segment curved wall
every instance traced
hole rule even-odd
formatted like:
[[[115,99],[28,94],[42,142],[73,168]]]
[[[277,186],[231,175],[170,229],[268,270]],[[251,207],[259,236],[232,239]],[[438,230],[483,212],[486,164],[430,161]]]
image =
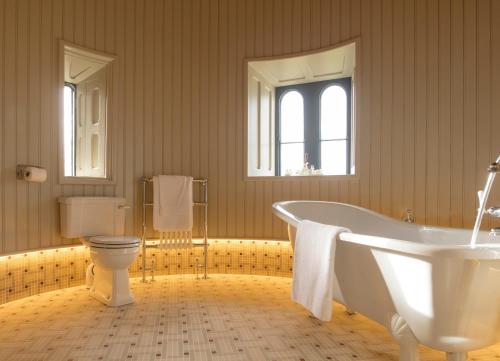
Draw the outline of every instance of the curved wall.
[[[272,201],[291,199],[320,199],[353,203],[399,218],[405,208],[412,208],[419,223],[471,227],[475,215],[476,192],[484,183],[486,165],[500,152],[500,144],[492,134],[500,134],[500,73],[500,22],[500,2],[467,0],[446,1],[400,0],[396,1],[326,0],[57,0],[35,1],[0,1],[0,173],[0,254],[71,243],[59,237],[58,195],[122,195],[133,208],[127,216],[128,234],[139,234],[140,214],[139,177],[162,173],[209,177],[209,229],[211,237],[286,239],[285,225],[270,214]],[[357,128],[360,133],[358,178],[244,181],[244,98],[245,58],[290,54],[328,46],[360,36],[360,52],[357,56],[359,97],[356,101]],[[116,142],[117,186],[58,185],[57,48],[60,39],[117,55],[113,87],[112,112],[118,128]],[[48,181],[42,185],[16,181],[15,168],[17,163],[37,164],[48,169]],[[500,187],[495,187],[491,204],[500,203]]]
[[[87,246],[76,246],[24,253],[0,257],[0,304],[36,294],[53,290],[81,285],[85,282],[86,268],[91,262]],[[250,274],[277,276],[291,276],[293,262],[291,245],[285,241],[239,240],[218,239],[210,241],[208,257],[208,273],[227,273]],[[203,273],[203,268],[198,269],[194,266],[203,262],[203,250],[199,247],[191,249],[169,250],[148,249],[147,267],[151,266],[153,259],[156,266],[155,275],[188,274]],[[142,260],[139,256],[130,269],[131,277],[142,277],[141,268]],[[146,273],[150,278],[150,272]]]

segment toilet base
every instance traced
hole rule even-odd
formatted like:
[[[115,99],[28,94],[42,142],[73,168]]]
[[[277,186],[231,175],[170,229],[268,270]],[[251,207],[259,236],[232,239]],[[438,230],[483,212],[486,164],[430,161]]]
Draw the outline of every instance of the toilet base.
[[[134,296],[130,290],[128,269],[117,269],[113,270],[105,269],[94,264],[94,278],[90,290],[90,296],[108,306],[115,307],[129,304],[134,302]]]

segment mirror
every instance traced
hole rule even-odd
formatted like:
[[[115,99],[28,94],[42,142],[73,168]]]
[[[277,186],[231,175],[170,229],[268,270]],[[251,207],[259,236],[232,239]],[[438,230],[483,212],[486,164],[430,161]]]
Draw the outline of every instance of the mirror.
[[[91,182],[100,180],[111,181],[110,161],[109,102],[111,98],[111,81],[113,56],[63,42],[62,46],[63,68],[63,98],[62,121],[62,148],[63,158],[61,170],[63,177],[62,183],[79,183],[77,179],[85,179]]]

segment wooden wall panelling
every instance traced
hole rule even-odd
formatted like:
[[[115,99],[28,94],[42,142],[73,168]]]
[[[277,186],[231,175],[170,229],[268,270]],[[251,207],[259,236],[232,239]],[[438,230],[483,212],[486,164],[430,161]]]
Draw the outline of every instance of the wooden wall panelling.
[[[285,225],[272,215],[271,203],[284,199],[321,199],[355,203],[398,218],[406,207],[414,210],[418,223],[471,227],[475,217],[476,191],[483,186],[486,166],[499,154],[500,106],[494,101],[500,94],[500,27],[495,20],[500,14],[499,2],[486,0],[395,1],[391,0],[249,0],[245,1],[113,0],[0,0],[0,140],[2,173],[0,183],[0,253],[31,249],[72,242],[59,239],[58,195],[122,195],[133,208],[127,214],[127,233],[139,234],[141,193],[139,177],[158,173],[209,176],[210,197],[209,228],[211,237],[285,238]],[[245,130],[245,58],[283,55],[324,47],[358,36],[356,113],[359,136],[357,179],[257,180],[244,180]],[[114,72],[111,122],[117,127],[114,142],[117,186],[58,185],[58,102],[57,63],[60,38],[117,55]],[[28,184],[15,180],[15,165],[22,162],[37,163],[49,170],[47,183]],[[500,202],[500,187],[494,187],[491,203]],[[499,222],[485,222],[484,228]]]

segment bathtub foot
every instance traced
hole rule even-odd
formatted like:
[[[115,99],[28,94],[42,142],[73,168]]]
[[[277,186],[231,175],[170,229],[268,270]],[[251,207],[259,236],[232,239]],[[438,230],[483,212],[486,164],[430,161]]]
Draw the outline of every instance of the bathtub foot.
[[[402,317],[397,314],[393,314],[390,320],[390,330],[392,335],[399,344],[400,346],[400,361],[419,361],[418,341],[414,335],[406,321]]]
[[[467,353],[465,352],[448,352],[446,353],[447,357],[447,361],[467,361]]]

